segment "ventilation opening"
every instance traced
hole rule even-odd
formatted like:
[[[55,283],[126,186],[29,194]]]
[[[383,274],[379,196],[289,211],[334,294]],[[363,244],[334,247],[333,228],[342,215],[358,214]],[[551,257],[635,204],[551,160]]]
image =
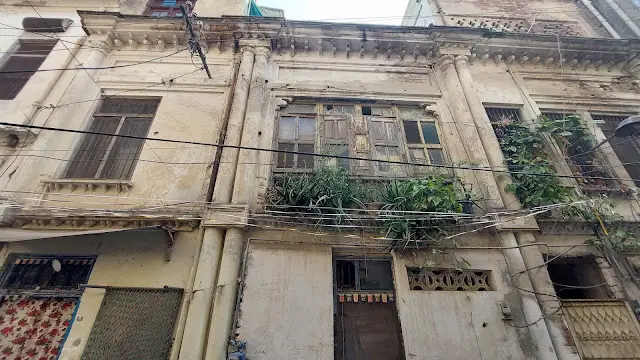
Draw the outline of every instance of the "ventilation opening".
[[[606,299],[611,297],[608,287],[593,256],[579,257],[563,258],[555,260],[546,266],[557,296],[563,299]]]
[[[52,33],[65,32],[73,21],[67,18],[49,18],[31,17],[23,18],[22,25],[25,31],[30,32],[48,32]]]

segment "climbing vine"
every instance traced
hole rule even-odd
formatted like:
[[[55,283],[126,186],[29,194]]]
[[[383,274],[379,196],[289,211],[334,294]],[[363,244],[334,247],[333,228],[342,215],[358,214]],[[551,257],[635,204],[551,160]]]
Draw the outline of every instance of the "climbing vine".
[[[506,189],[514,193],[525,208],[531,208],[540,206],[566,202],[570,200],[572,196],[571,190],[564,186],[556,175],[556,172],[548,162],[548,157],[545,151],[545,143],[543,135],[553,129],[550,124],[546,122],[531,128],[516,122],[504,121],[496,126],[495,130],[505,157],[506,164],[511,172],[513,181]],[[530,175],[531,173],[542,174],[544,175]]]

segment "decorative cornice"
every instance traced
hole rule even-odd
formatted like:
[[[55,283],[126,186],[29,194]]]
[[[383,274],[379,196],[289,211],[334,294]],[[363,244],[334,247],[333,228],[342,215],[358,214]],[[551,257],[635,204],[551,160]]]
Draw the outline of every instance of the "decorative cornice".
[[[506,63],[512,66],[533,66],[541,69],[552,68],[595,71],[617,71],[638,68],[635,61],[640,50],[640,39],[600,39],[529,34],[497,32],[482,28],[462,28],[440,27],[418,28],[366,25],[320,23],[249,17],[225,17],[220,18],[199,18],[203,23],[201,41],[207,44],[208,49],[217,48],[221,53],[231,49],[235,50],[243,43],[257,42],[263,44],[270,44],[271,51],[279,56],[295,57],[304,56],[340,57],[354,61],[365,58],[391,62],[395,65],[417,63],[434,64],[439,55],[466,55],[470,64]],[[142,44],[151,51],[172,46],[176,48],[187,47],[183,23],[180,19],[131,16],[114,13],[80,11],[82,22],[88,34],[108,34],[115,47],[137,47]]]
[[[191,231],[200,224],[198,213],[184,211],[179,214],[146,213],[131,211],[104,210],[98,213],[90,211],[83,213],[76,210],[72,213],[66,213],[37,210],[23,210],[13,223],[13,227],[28,229],[86,230],[102,229],[135,228],[151,226],[163,226],[178,231]],[[113,213],[110,215],[104,215],[109,212]]]

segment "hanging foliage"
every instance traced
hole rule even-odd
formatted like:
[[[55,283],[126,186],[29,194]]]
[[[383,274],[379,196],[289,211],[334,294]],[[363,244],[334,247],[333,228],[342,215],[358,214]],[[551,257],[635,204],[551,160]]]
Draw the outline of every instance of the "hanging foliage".
[[[566,202],[572,198],[572,191],[563,185],[557,176],[551,176],[557,174],[548,162],[548,157],[544,150],[545,146],[543,134],[548,132],[551,126],[547,123],[531,128],[516,122],[506,121],[495,126],[495,130],[505,157],[506,164],[512,173],[513,182],[507,186],[507,190],[512,192],[517,196],[523,207],[528,208]],[[543,175],[530,175],[532,174],[545,174]]]

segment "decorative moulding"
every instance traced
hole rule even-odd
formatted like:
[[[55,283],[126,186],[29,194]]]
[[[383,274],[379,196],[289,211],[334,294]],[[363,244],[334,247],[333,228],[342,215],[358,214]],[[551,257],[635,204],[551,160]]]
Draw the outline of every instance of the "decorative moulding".
[[[57,192],[63,190],[67,190],[74,191],[78,189],[87,192],[93,192],[99,190],[104,191],[115,190],[119,192],[129,191],[133,185],[131,181],[125,180],[95,179],[54,179],[52,180],[44,180],[40,182],[44,185],[44,192]]]

